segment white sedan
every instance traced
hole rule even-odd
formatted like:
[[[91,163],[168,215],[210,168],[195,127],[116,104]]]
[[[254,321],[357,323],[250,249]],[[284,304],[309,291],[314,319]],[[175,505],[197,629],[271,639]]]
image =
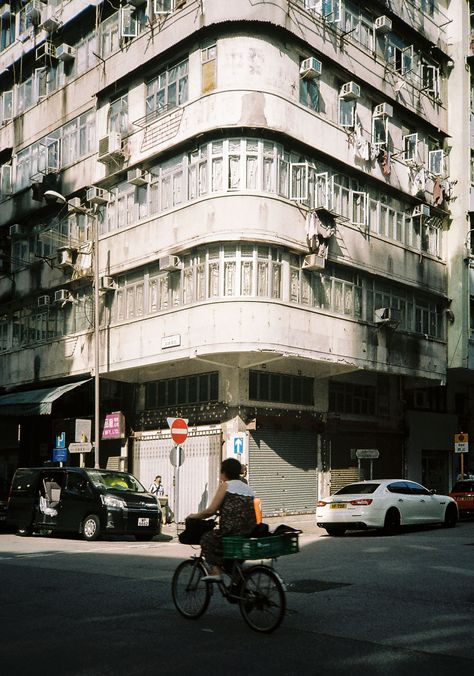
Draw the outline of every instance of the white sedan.
[[[416,482],[401,479],[369,480],[349,484],[330,496],[317,501],[316,520],[318,526],[325,529],[329,535],[342,535],[348,530],[383,528],[388,533],[397,532],[401,526],[441,523],[448,527],[454,527],[458,519],[458,509],[455,500],[448,496],[436,494]]]

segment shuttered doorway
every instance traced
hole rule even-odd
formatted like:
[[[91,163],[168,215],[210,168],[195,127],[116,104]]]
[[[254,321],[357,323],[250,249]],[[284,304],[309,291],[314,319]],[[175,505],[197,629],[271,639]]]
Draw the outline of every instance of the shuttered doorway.
[[[317,498],[317,433],[306,431],[257,430],[249,433],[249,476],[251,485],[257,495],[262,501],[263,515],[307,513],[314,512]]]

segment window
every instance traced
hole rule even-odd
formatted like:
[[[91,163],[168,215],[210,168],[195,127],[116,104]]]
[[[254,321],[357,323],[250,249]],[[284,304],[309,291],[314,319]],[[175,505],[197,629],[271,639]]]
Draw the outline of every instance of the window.
[[[418,158],[418,133],[410,133],[403,136],[403,159],[406,161],[416,161]]]
[[[351,190],[351,194],[352,212],[351,222],[356,225],[366,225],[368,221],[368,211],[367,207],[368,203],[368,199],[367,193],[358,191]]]
[[[412,72],[414,64],[414,49],[413,45],[405,46],[402,41],[395,37],[393,33],[390,33],[387,37],[385,48],[385,57],[390,66],[398,73],[401,75],[407,76]]]
[[[119,13],[117,12],[111,16],[104,20],[100,26],[100,51],[101,57],[105,59],[110,55],[118,50],[120,45],[119,18]]]
[[[314,396],[313,392],[314,384],[314,379],[302,376],[297,376],[286,374],[271,373],[264,371],[257,371],[249,370],[249,399],[256,401],[268,401],[286,404],[303,405],[312,406],[314,402]]]
[[[301,104],[316,112],[319,112],[319,82],[317,78],[300,78],[299,83],[299,99]]]
[[[439,67],[423,63],[422,62],[421,69],[422,91],[433,98],[438,99],[440,91],[440,76]]]
[[[219,381],[217,372],[211,372],[172,379],[163,380],[151,382],[145,384],[145,405],[146,409],[154,409],[162,407],[212,402],[218,402],[218,391]]]
[[[436,176],[443,175],[444,171],[444,152],[440,149],[429,151],[428,156],[428,169],[430,173]]]
[[[120,8],[119,12],[120,22],[120,35],[123,37],[136,37],[138,34],[138,23],[135,14],[135,7],[130,5],[126,5],[125,7]]]
[[[372,385],[366,385],[337,381],[329,381],[328,404],[329,412],[350,415],[376,415],[378,412],[376,406],[376,398],[377,388]]]
[[[384,115],[372,115],[372,143],[379,146],[382,145],[386,145],[388,142],[388,116]]]
[[[214,90],[217,85],[216,79],[217,51],[216,45],[215,44],[201,50],[201,65],[202,87],[202,92],[205,93]]]
[[[126,94],[111,102],[108,113],[108,132],[119,132],[123,134],[128,132],[128,95]]]
[[[148,82],[146,88],[146,116],[152,118],[161,114],[186,102],[188,98],[188,61],[187,59],[174,66],[170,67],[161,73],[155,78]]]
[[[339,99],[339,124],[344,127],[353,128],[355,123],[356,100],[347,100],[340,96]]]

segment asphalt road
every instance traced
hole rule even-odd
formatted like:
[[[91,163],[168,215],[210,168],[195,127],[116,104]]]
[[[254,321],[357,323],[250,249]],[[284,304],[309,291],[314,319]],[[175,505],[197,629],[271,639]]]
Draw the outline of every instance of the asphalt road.
[[[214,595],[207,613],[197,621],[184,620],[173,607],[169,584],[175,565],[193,551],[175,540],[175,526],[168,527],[164,535],[149,543],[110,538],[90,544],[76,538],[34,536],[25,538],[0,532],[0,675],[5,676],[145,676],[149,674],[272,675],[349,674],[353,676],[419,676],[425,672],[433,676],[474,673],[474,522],[463,522],[454,529],[431,527],[389,537],[374,533],[349,534],[341,538],[329,538],[307,517],[302,521],[301,554],[279,558],[277,568],[287,584],[288,613],[281,627],[273,635],[258,635],[245,625],[237,608]]]

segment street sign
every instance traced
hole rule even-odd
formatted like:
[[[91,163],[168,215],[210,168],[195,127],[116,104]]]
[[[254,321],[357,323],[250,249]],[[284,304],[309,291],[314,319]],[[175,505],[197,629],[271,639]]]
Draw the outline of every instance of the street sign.
[[[68,449],[70,453],[83,453],[90,452],[92,449],[92,444],[89,442],[73,442],[69,444]]]
[[[170,460],[171,464],[175,467],[180,467],[183,463],[185,458],[184,454],[184,450],[182,446],[177,445],[172,448],[170,454]]]
[[[245,451],[245,447],[246,437],[245,433],[236,433],[231,436],[230,442],[230,446],[232,455],[243,456]]]
[[[378,449],[356,449],[356,458],[359,459],[378,459],[380,454]]]
[[[52,454],[52,461],[55,462],[63,462],[67,461],[67,458],[68,452],[66,448],[54,448]]]
[[[454,434],[454,449],[455,453],[465,453],[469,452],[469,443],[468,434],[464,433]]]
[[[187,439],[188,433],[188,428],[187,423],[184,419],[180,418],[175,418],[172,422],[170,426],[171,430],[171,436],[174,442],[178,445],[183,443]]]
[[[56,449],[65,449],[65,432],[62,432],[58,434],[56,436]]]

